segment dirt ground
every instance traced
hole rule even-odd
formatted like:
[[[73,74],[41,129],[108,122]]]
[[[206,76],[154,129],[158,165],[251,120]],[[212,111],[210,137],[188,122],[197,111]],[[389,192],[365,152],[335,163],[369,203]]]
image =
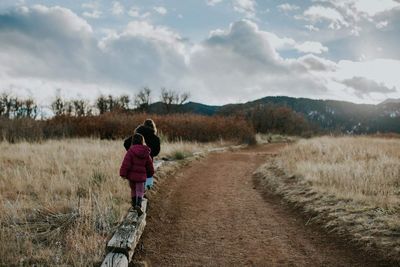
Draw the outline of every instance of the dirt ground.
[[[374,257],[361,252],[345,242],[324,232],[314,225],[309,225],[300,212],[282,202],[279,198],[262,191],[253,184],[252,173],[270,157],[277,153],[286,144],[269,144],[246,149],[221,153],[213,153],[184,167],[178,175],[163,183],[162,189],[151,199],[146,229],[142,238],[143,249],[135,255],[135,260],[144,261],[150,266],[385,266]]]

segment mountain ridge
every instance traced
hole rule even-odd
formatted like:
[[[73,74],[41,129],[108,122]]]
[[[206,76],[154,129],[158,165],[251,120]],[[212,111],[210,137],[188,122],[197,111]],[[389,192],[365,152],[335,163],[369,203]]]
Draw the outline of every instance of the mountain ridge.
[[[347,101],[299,98],[284,96],[267,96],[261,98],[243,103],[220,105],[222,106],[204,104],[196,102],[188,102],[180,106],[175,105],[175,111],[182,113],[192,113],[211,116],[212,115],[233,115],[250,110],[261,105],[285,106],[302,115],[310,122],[319,126],[322,130],[330,132],[355,133],[360,134],[365,133],[388,132],[395,132],[400,133],[400,102],[389,101],[385,103],[373,104],[358,104]],[[160,101],[150,105],[149,113],[159,113],[163,112],[163,105]]]

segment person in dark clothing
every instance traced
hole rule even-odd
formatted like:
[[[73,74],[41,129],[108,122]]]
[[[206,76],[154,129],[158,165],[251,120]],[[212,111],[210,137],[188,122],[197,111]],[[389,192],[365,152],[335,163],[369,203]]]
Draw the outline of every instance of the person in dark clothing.
[[[155,124],[153,120],[149,119],[146,119],[143,125],[138,126],[135,130],[135,133],[139,133],[140,134],[144,137],[146,145],[151,149],[151,154],[149,155],[153,158],[157,156],[160,152],[160,140],[158,136],[157,135],[157,129]]]
[[[157,156],[160,152],[160,140],[158,136],[157,135],[157,129],[155,124],[153,120],[149,119],[147,119],[144,123],[143,125],[139,125],[135,130],[135,133],[139,133],[140,134],[144,137],[146,145],[151,149],[151,154],[149,155],[153,158],[152,159]],[[124,146],[126,150],[128,150],[132,144],[132,136],[131,136],[124,140]]]

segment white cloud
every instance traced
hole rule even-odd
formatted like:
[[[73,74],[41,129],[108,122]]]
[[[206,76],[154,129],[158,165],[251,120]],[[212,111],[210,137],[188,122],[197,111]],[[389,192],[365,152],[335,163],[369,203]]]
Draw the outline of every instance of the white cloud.
[[[319,72],[322,71],[332,71],[330,72],[336,71],[337,67],[337,64],[329,60],[316,56],[312,54],[308,54],[299,58],[298,59],[298,63],[299,62],[305,66],[309,71],[315,71]]]
[[[287,3],[283,3],[285,4],[278,5],[277,7],[280,11],[287,12],[299,10],[300,8],[299,6]]]
[[[297,50],[298,52],[305,53],[311,53],[320,54],[328,51],[328,48],[320,43],[314,41],[298,42],[291,38],[285,37],[280,37],[275,34],[271,32],[263,32],[262,34],[266,35],[270,43],[273,47],[275,49],[278,51],[293,50]]]
[[[295,59],[288,60],[281,58],[274,48],[270,41],[270,34],[260,30],[257,25],[249,21],[244,20],[232,24],[229,29],[216,31],[195,50],[191,56],[190,65],[194,78],[194,87],[203,88],[200,93],[206,95],[210,94],[218,98],[222,97],[229,101],[246,100],[269,95],[289,94],[293,96],[305,95],[310,96],[316,93],[323,94],[326,90],[323,81],[309,71],[310,67],[299,60]]]
[[[70,94],[76,92],[71,89],[84,90],[90,90],[90,92],[82,92],[83,95],[91,95],[95,97],[100,90],[107,92],[110,87],[120,92],[146,85],[156,88],[175,85],[177,76],[184,75],[186,70],[184,43],[180,40],[180,36],[166,27],[154,26],[146,22],[132,22],[123,31],[117,32],[109,30],[107,37],[100,41],[97,40],[90,26],[85,21],[67,9],[57,7],[51,8],[39,6],[31,8],[27,8],[27,12],[17,11],[1,16],[10,16],[14,18],[1,25],[0,33],[0,87],[4,89],[17,87],[16,91],[30,89],[34,95],[41,99],[49,93],[50,88],[56,89],[60,88]]]
[[[376,26],[378,29],[382,29],[386,27],[387,27],[388,23],[388,22],[386,19],[385,21],[381,21],[376,24]]]
[[[256,4],[255,0],[234,0],[233,4],[234,10],[245,15],[250,18],[255,17],[256,9]]]
[[[334,29],[339,29],[343,27],[349,27],[349,24],[344,18],[340,12],[333,8],[321,6],[316,5],[318,6],[312,6],[305,10],[303,14],[303,18],[310,21],[315,23],[318,22],[325,21],[329,22],[329,28]]]
[[[362,31],[366,28],[367,32],[370,24],[376,26],[376,28],[381,29],[387,26],[386,21],[390,20],[392,16],[396,14],[394,11],[400,11],[400,1],[392,0],[383,0],[379,1],[373,0],[315,0],[314,2],[325,4],[324,6],[318,5],[309,7],[306,14],[297,18],[302,18],[311,21],[321,21],[322,17],[327,21],[331,21],[329,25],[331,29],[336,29],[347,28],[351,35],[359,36]]]
[[[153,8],[155,11],[161,15],[164,15],[168,13],[166,12],[168,12],[166,8],[162,6],[157,6]]]
[[[210,6],[213,6],[222,2],[224,0],[206,0],[206,4]]]
[[[112,4],[112,14],[117,15],[121,15],[125,12],[125,8],[124,7],[120,2],[116,1],[115,0]]]
[[[385,83],[387,86],[400,88],[400,77],[398,74],[398,69],[400,69],[400,60],[386,59],[372,59],[374,60],[362,61],[339,60],[338,64],[339,69],[335,77],[341,80],[349,79],[355,76],[364,77],[375,81],[381,83]]]
[[[334,62],[319,56],[308,54],[299,57],[283,58],[279,52],[286,50],[300,50],[304,52],[319,53],[328,51],[322,44],[310,41],[302,42],[261,30],[254,22],[243,20],[231,24],[229,28],[214,31],[204,41],[193,44],[184,40],[180,35],[168,27],[155,25],[144,21],[132,21],[122,30],[108,30],[106,37],[100,40],[86,21],[68,9],[58,7],[48,8],[41,5],[29,8],[19,9],[0,16],[1,23],[0,32],[0,87],[20,92],[29,92],[36,97],[43,99],[60,87],[68,95],[81,93],[85,97],[95,97],[101,92],[132,92],[137,88],[146,85],[154,89],[156,95],[159,87],[178,88],[191,91],[193,100],[213,104],[250,100],[268,95],[285,95],[318,98],[329,98],[370,101],[382,100],[388,96],[399,97],[400,79],[398,72],[400,60],[379,60],[359,62],[347,61]],[[349,85],[363,84],[366,79],[371,80],[369,90],[374,92],[360,95],[355,89],[348,90]],[[369,99],[370,94],[378,95],[374,100]],[[382,82],[390,91],[381,88]]]
[[[379,13],[400,7],[400,3],[392,0],[378,0],[380,1],[372,0],[352,0],[353,5],[358,12],[361,12],[367,14],[367,15],[372,17],[378,14]]]
[[[309,30],[309,31],[318,32],[319,30],[319,28],[313,25],[309,24],[304,26],[306,27],[305,28]]]
[[[90,9],[96,9],[98,8],[98,4],[94,2],[86,2],[88,3],[84,3],[80,6],[83,8]]]
[[[328,49],[327,47],[322,45],[321,43],[317,42],[310,41],[306,41],[306,42],[299,44],[298,44],[294,47],[299,51],[305,53],[311,53],[320,54],[328,51]]]
[[[93,10],[92,12],[88,12],[86,11],[82,13],[83,16],[89,18],[95,19],[100,18],[100,17],[102,13],[101,11],[97,10]]]
[[[146,12],[142,13],[140,8],[134,6],[130,8],[127,14],[131,17],[135,18],[144,19],[148,18],[151,14],[148,12]]]
[[[368,79],[364,77],[355,76],[350,79],[346,79],[342,81],[341,82],[345,85],[354,89],[356,95],[362,97],[369,94],[374,93],[391,93],[396,92],[396,88],[395,87],[389,88],[383,83],[379,83],[373,80]]]

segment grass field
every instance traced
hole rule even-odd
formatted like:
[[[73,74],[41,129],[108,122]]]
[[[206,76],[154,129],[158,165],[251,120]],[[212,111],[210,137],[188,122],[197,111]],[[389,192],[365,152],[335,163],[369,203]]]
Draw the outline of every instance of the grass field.
[[[306,140],[301,140],[294,145],[289,146],[273,161],[259,169],[265,184],[282,195],[289,201],[304,208],[306,212],[311,214],[310,221],[318,221],[332,231],[344,234],[371,251],[377,252],[392,259],[400,260],[400,139],[393,139],[362,137],[323,137]]]
[[[120,164],[125,153],[121,140],[111,141],[92,139],[67,139],[60,141],[55,140],[38,143],[24,143],[12,144],[5,142],[0,142],[0,266],[19,265],[64,265],[85,266],[100,262],[104,254],[105,242],[129,207],[129,188],[126,181],[118,176]],[[180,158],[215,147],[224,146],[222,142],[214,143],[177,142],[173,143],[163,143],[160,157]]]

